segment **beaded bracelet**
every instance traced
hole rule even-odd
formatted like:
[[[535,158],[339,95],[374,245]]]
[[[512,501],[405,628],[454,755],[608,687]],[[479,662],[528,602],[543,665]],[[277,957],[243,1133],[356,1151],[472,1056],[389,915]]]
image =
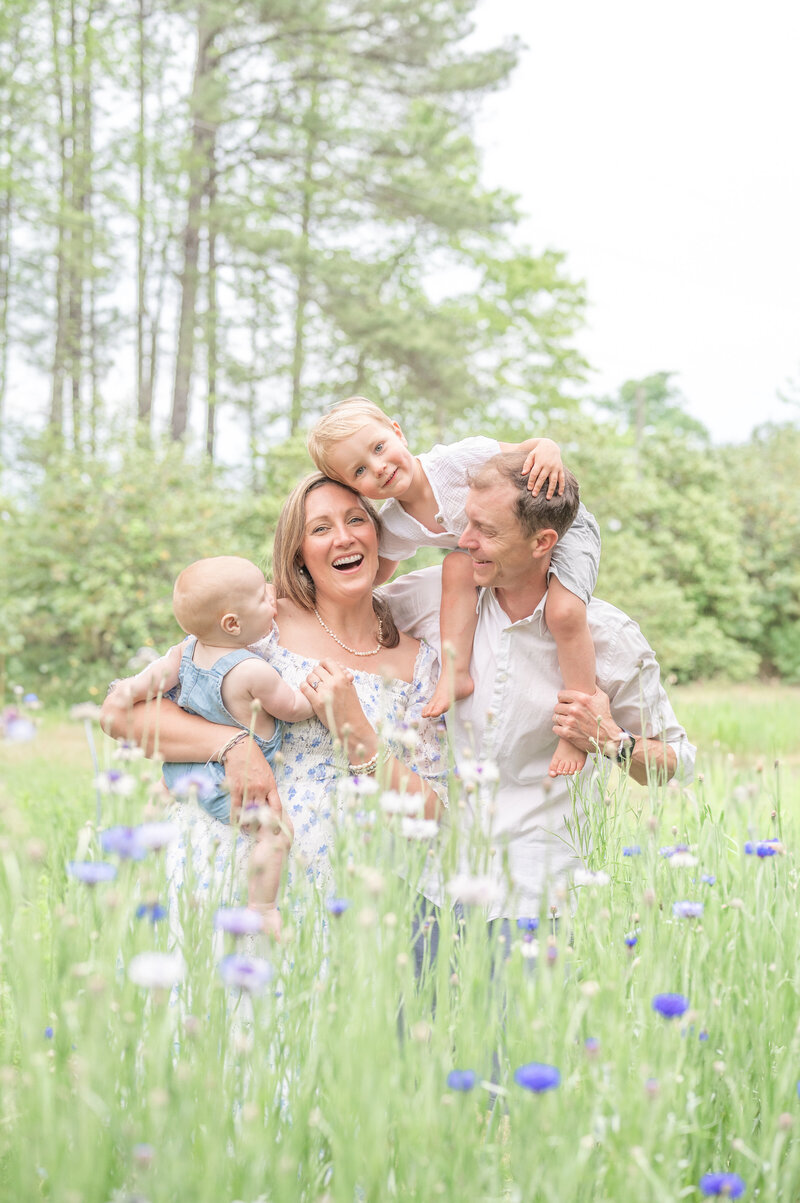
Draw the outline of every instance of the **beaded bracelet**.
[[[379,760],[379,753],[376,752],[374,756],[362,763],[348,765],[351,776],[363,776],[372,775],[377,771]]]
[[[225,758],[229,751],[235,746],[243,740],[249,738],[250,732],[247,730],[240,730],[229,739],[220,749],[212,759],[212,763],[218,763],[224,767]]]

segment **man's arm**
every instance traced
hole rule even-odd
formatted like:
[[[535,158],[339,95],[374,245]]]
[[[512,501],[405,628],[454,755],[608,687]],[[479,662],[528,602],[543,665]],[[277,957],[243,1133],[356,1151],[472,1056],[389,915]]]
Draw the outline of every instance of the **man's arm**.
[[[554,713],[554,733],[585,752],[599,752],[613,760],[628,729],[620,727],[612,715],[609,697],[598,687],[593,695],[564,690],[559,693]],[[651,738],[630,731],[636,740],[628,762],[630,776],[643,786],[655,775],[658,780],[666,781],[674,776],[677,766],[677,754],[673,746],[661,739]]]
[[[595,695],[580,694],[575,691],[562,691],[554,712],[554,732],[590,752],[600,752],[615,760],[622,731],[630,732],[636,740],[630,759],[631,776],[642,785],[655,774],[660,780],[668,780],[677,772],[685,783],[692,779],[696,749],[691,745],[673,710],[662,684],[658,662],[637,624],[616,611],[617,620],[603,620],[604,603],[592,601],[589,608],[590,625],[598,655],[598,689]]]

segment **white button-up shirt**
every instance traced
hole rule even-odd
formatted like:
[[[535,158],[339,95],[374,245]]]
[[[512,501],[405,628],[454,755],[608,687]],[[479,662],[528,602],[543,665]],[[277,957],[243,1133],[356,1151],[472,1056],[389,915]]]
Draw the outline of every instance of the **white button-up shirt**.
[[[488,873],[494,887],[486,918],[536,916],[545,895],[550,906],[563,905],[563,880],[580,862],[567,827],[574,817],[571,779],[548,777],[548,768],[558,740],[552,731],[556,695],[563,687],[555,641],[546,627],[543,598],[530,616],[512,623],[490,589],[478,596],[478,619],[470,670],[476,688],[471,696],[455,704],[454,717],[447,720],[458,766],[467,771],[474,762],[496,765],[500,777],[495,791],[484,788],[467,796],[466,809],[455,812],[464,816],[465,849],[477,823],[491,847],[488,866],[463,863],[464,871]],[[691,780],[695,751],[678,722],[662,686],[658,662],[636,623],[615,607],[593,598],[588,607],[588,620],[595,647],[598,685],[608,694],[615,722],[635,733],[664,740],[676,752],[678,779]],[[408,574],[385,588],[398,627],[439,647],[440,568]],[[577,783],[577,797],[601,800],[600,779],[610,771],[610,762],[598,755],[589,757]]]

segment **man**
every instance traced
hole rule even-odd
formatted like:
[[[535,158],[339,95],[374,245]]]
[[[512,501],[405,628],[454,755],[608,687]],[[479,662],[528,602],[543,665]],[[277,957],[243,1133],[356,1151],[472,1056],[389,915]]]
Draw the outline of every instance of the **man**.
[[[532,496],[521,473],[523,457],[512,451],[492,458],[473,478],[466,507],[468,523],[459,545],[472,556],[478,615],[470,670],[475,686],[474,694],[456,703],[448,719],[458,764],[492,764],[499,775],[496,791],[474,792],[465,812],[468,830],[478,820],[489,841],[488,871],[494,885],[488,919],[538,915],[543,896],[557,908],[565,875],[578,864],[567,827],[574,810],[568,780],[548,777],[548,768],[558,737],[592,754],[573,786],[583,798],[595,793],[590,778],[602,761],[619,763],[640,783],[669,780],[678,770],[685,781],[691,778],[695,751],[676,719],[660,681],[658,663],[635,622],[609,604],[592,598],[588,610],[589,627],[595,644],[598,690],[592,695],[563,691],[555,643],[547,630],[544,613],[550,555],[558,534],[578,506],[578,486],[569,473],[563,497]],[[440,570],[428,569],[402,577],[386,588],[398,627],[437,642]]]

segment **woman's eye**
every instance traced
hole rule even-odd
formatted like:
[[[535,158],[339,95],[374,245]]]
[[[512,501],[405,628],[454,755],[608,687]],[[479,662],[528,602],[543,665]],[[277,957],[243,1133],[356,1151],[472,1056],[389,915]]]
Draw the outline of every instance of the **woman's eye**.
[[[312,529],[312,534],[316,534],[325,532],[326,527],[321,525]]]
[[[350,523],[362,524],[365,520],[363,517],[354,515],[350,520]]]

